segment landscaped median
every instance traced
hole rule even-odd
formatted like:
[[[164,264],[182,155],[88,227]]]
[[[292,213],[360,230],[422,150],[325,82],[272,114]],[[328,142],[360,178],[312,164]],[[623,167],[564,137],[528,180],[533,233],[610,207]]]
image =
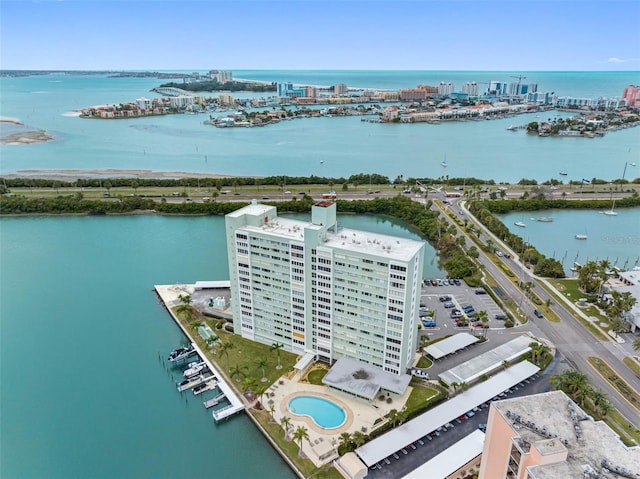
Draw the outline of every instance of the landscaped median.
[[[640,394],[621,378],[615,372],[603,359],[596,357],[589,357],[588,360],[591,366],[605,379],[633,406],[640,411]]]
[[[636,358],[627,356],[623,359],[623,363],[629,367],[634,373],[634,374],[640,378],[640,361]]]

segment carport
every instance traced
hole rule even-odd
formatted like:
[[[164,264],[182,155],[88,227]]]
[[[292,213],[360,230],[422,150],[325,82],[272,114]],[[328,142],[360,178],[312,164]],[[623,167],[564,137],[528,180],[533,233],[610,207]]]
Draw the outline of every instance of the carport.
[[[490,373],[503,366],[504,361],[511,361],[519,358],[531,349],[529,344],[535,340],[531,337],[527,335],[523,335],[514,339],[461,364],[438,375],[439,379],[450,386],[454,383],[463,383],[470,384],[474,381],[479,379],[482,375]]]
[[[480,339],[468,333],[459,333],[422,349],[425,353],[435,360],[437,360],[464,348],[479,341]]]
[[[404,447],[414,442],[450,422],[474,408],[490,400],[505,391],[537,373],[540,368],[525,360],[460,394],[455,397],[375,439],[355,450],[355,452],[366,465],[370,467]]]

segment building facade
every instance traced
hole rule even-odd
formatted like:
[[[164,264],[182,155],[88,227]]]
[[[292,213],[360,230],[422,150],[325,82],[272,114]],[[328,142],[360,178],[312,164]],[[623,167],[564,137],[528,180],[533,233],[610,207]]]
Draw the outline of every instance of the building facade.
[[[640,86],[629,85],[629,86],[625,88],[623,92],[622,99],[626,100],[628,108],[640,108]]]
[[[226,216],[226,228],[234,331],[246,338],[266,344],[281,343],[287,351],[299,354],[313,353],[318,360],[330,363],[341,357],[356,359],[395,374],[404,374],[414,361],[418,335],[418,312],[423,266],[424,242],[359,231],[338,228],[335,202],[323,201],[313,206],[311,222],[307,222],[278,217],[276,207],[254,203]]]
[[[602,477],[620,477],[613,471],[625,471],[631,473],[622,477],[637,477],[640,463],[640,447],[627,447],[620,440],[618,435],[603,422],[593,420],[561,390],[545,393],[491,402],[479,475],[479,479],[500,479],[504,478],[531,479],[578,479]]]

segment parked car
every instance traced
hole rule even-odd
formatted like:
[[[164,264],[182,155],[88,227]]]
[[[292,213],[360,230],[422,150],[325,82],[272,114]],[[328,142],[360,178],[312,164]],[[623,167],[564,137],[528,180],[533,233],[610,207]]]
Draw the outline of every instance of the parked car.
[[[543,316],[542,312],[537,309],[535,309],[534,312],[535,316],[539,318],[543,318]]]
[[[461,284],[461,281],[458,279],[456,278],[453,280],[455,285],[458,286],[462,285]]]
[[[457,327],[466,327],[470,324],[469,323],[461,321],[456,324]]]
[[[440,296],[439,298],[440,302],[452,301],[451,300],[451,296],[447,295],[443,296]]]
[[[485,423],[481,423],[478,425],[478,429],[482,431],[482,432],[486,432],[487,426],[487,424]]]
[[[482,295],[487,294],[486,290],[481,288],[477,289],[475,291],[476,296],[477,295]]]
[[[423,326],[426,327],[435,327],[436,325],[436,321],[434,320],[424,320],[423,322]]]
[[[445,302],[444,301],[443,306],[446,308],[452,308],[454,307],[454,303],[453,303],[449,301]]]
[[[460,318],[463,316],[461,312],[457,310],[453,310],[450,314],[450,317],[453,319]]]
[[[504,320],[508,319],[508,316],[505,314],[503,314],[499,313],[501,314],[496,314],[495,317],[496,320]]]

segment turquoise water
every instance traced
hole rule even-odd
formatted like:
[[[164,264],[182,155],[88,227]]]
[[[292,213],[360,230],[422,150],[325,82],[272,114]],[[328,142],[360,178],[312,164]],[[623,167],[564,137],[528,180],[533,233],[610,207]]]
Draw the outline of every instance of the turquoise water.
[[[1,159],[0,174],[30,169],[141,169],[235,175],[293,175],[348,176],[355,173],[377,172],[393,178],[399,175],[418,177],[467,176],[515,182],[525,177],[541,181],[558,176],[559,169],[566,169],[569,174],[564,180],[599,177],[607,180],[620,177],[625,162],[640,161],[640,135],[637,128],[610,133],[603,138],[541,138],[506,130],[512,123],[522,124],[537,119],[535,115],[491,121],[404,125],[366,123],[357,117],[315,118],[286,122],[264,128],[219,129],[203,124],[208,115],[180,115],[112,121],[86,120],[63,115],[69,111],[96,104],[114,103],[155,96],[149,90],[160,83],[156,80],[143,78],[110,79],[103,76],[47,75],[33,77],[0,79],[2,115],[16,117],[31,126],[47,130],[57,139],[53,142],[26,146],[0,146]],[[281,80],[322,85],[343,82],[350,85],[383,88],[397,88],[449,79],[455,81],[509,78],[506,72],[399,72],[237,71],[235,77]],[[527,72],[528,82],[538,82],[539,89],[577,97],[620,96],[625,86],[640,83],[639,72]],[[449,166],[445,169],[439,165],[446,154]]]
[[[163,364],[168,353],[183,343],[183,335],[152,292],[153,284],[193,283],[197,280],[228,279],[223,217],[163,217],[150,215],[106,217],[22,217],[0,218],[0,362],[2,421],[0,432],[0,478],[150,478],[205,477],[244,478],[248,477],[283,478],[294,476],[244,414],[217,425],[196,395],[176,392],[175,383],[181,374]],[[397,223],[380,218],[345,215],[339,219],[349,227],[375,230],[383,233],[413,235]]]
[[[574,262],[582,264],[590,260],[596,261],[606,259],[613,265],[625,269],[630,269],[640,264],[640,208],[617,208],[618,216],[608,216],[593,210],[552,210],[522,213],[513,213],[499,216],[512,233],[519,235],[526,241],[534,245],[541,253],[561,261],[568,276],[572,274],[570,270]],[[534,219],[548,215],[553,218],[554,222],[539,222]],[[587,234],[587,240],[575,240],[575,234]],[[523,221],[527,226],[523,228],[514,225],[516,221]]]
[[[288,407],[291,412],[298,415],[305,415],[311,417],[317,425],[325,429],[333,429],[342,425],[345,421],[346,415],[343,409],[339,406],[331,401],[321,398],[313,396],[298,396],[290,400]]]

